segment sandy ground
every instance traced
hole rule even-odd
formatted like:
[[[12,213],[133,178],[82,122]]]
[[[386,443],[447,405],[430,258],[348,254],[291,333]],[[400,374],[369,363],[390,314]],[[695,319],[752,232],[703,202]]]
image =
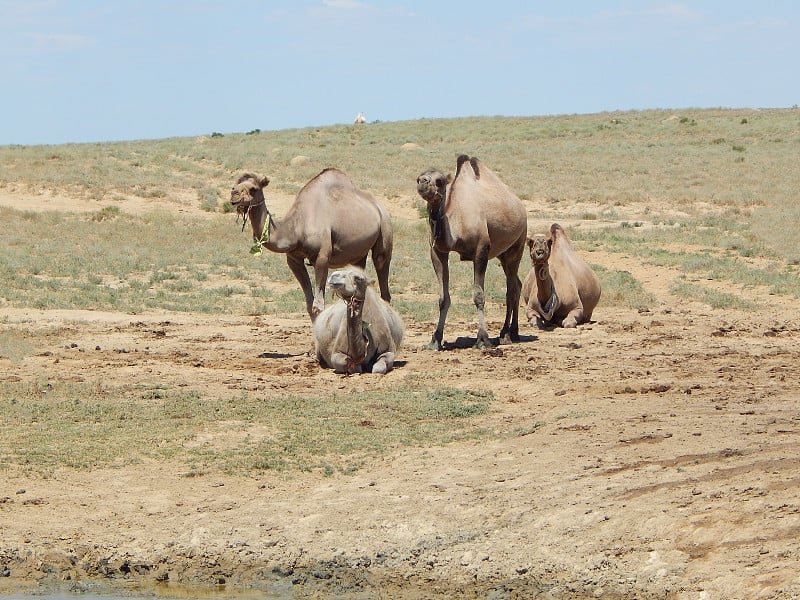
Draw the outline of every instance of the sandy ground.
[[[430,338],[432,324],[409,321],[400,365],[383,379],[370,374],[345,379],[322,369],[307,355],[312,338],[308,321],[156,312],[137,315],[91,311],[37,311],[0,306],[0,328],[31,327],[58,331],[20,362],[0,357],[0,378],[11,381],[97,377],[114,384],[144,381],[199,385],[222,392],[271,389],[327,394],[332,386],[364,390],[423,372],[453,386],[493,390],[496,398],[482,424],[522,434],[493,441],[404,450],[369,464],[352,475],[286,474],[238,477],[217,474],[188,478],[181,475],[186,466],[159,462],[85,471],[64,470],[44,479],[14,465],[0,470],[0,592],[61,585],[69,589],[146,589],[168,594],[208,586],[222,594],[255,589],[258,596],[364,598],[800,598],[800,300],[705,280],[701,284],[746,296],[760,307],[750,312],[715,310],[670,294],[677,271],[645,265],[636,257],[594,251],[587,259],[610,269],[630,270],[661,303],[645,312],[599,306],[593,323],[574,330],[539,331],[525,323],[522,342],[486,352],[467,347],[475,332],[474,322],[450,320],[444,334],[452,347],[439,353],[421,349]],[[235,432],[208,427],[193,443],[223,447]],[[498,335],[502,309],[489,307],[490,335]],[[135,360],[118,348],[150,348]],[[59,211],[70,207],[64,198],[51,201]]]

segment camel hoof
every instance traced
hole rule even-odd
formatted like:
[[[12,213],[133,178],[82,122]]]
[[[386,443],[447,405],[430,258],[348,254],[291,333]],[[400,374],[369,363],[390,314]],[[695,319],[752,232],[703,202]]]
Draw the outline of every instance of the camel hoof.
[[[442,349],[442,344],[437,340],[433,340],[428,344],[426,345],[422,348],[429,350],[441,351]]]
[[[481,338],[479,337],[473,347],[476,349],[490,349],[494,347],[494,344],[487,338]]]

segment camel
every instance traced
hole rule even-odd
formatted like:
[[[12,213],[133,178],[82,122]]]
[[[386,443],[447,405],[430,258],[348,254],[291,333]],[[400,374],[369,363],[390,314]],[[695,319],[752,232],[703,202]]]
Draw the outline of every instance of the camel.
[[[492,346],[485,327],[484,308],[485,304],[484,283],[488,260],[498,258],[506,275],[506,315],[500,334],[500,343],[519,341],[518,316],[521,283],[518,272],[525,245],[527,230],[526,211],[521,201],[498,177],[495,173],[477,158],[462,155],[458,157],[455,177],[446,176],[436,169],[428,169],[417,178],[417,191],[426,202],[431,238],[431,261],[439,283],[439,319],[428,348],[441,350],[445,320],[450,306],[448,257],[451,251],[458,252],[461,261],[473,261],[474,283],[473,301],[478,311],[478,330],[475,348]]]
[[[245,172],[231,189],[231,203],[243,218],[243,230],[249,216],[253,232],[254,244],[251,250],[252,254],[260,254],[262,247],[277,253],[285,253],[288,266],[300,284],[305,296],[307,311],[313,321],[324,308],[325,287],[329,268],[337,268],[354,263],[365,269],[367,256],[370,251],[380,288],[381,297],[387,302],[391,300],[388,278],[393,246],[393,236],[390,215],[370,193],[358,189],[344,173],[329,167],[311,179],[299,192],[284,218],[279,223],[267,208],[263,191],[270,181],[268,177]],[[306,259],[314,269],[315,282],[313,288],[305,263]]]
[[[387,303],[378,297],[372,288],[365,272],[360,268],[352,266],[332,272],[328,280],[333,293],[343,300],[329,306],[318,316],[313,325],[316,355],[321,365],[333,368],[336,373],[351,374],[369,370],[373,373],[385,374],[393,368],[396,352],[402,343],[404,324],[398,313]]]
[[[550,235],[537,234],[527,240],[532,262],[532,267],[523,284],[523,296],[526,307],[526,316],[530,322],[535,317],[539,328],[544,329],[549,324],[559,324],[563,327],[568,328],[590,321],[592,313],[598,302],[601,294],[601,287],[598,277],[583,259],[577,254],[563,228],[555,222],[550,228]]]

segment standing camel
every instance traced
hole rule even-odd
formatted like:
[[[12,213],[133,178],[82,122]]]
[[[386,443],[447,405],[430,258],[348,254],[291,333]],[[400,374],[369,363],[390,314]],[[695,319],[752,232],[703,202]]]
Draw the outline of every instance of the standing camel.
[[[439,283],[439,320],[428,348],[440,350],[442,346],[444,323],[450,306],[448,257],[451,251],[458,252],[461,261],[473,261],[474,281],[473,300],[478,312],[478,330],[475,348],[492,346],[485,327],[484,307],[485,303],[484,282],[488,260],[497,257],[506,275],[506,315],[500,334],[500,342],[519,341],[518,316],[521,285],[518,272],[525,245],[527,228],[526,211],[518,197],[512,193],[493,171],[476,158],[462,155],[458,159],[455,178],[434,169],[425,170],[417,179],[417,191],[427,203],[428,219],[431,235],[431,261]]]
[[[333,292],[343,300],[329,306],[319,315],[314,324],[315,349],[320,364],[333,368],[337,373],[351,374],[369,370],[373,373],[385,374],[393,368],[396,353],[402,342],[404,324],[398,313],[387,303],[380,299],[372,288],[365,272],[357,267],[350,266],[345,269],[334,271],[328,279]]]
[[[269,177],[246,173],[238,179],[231,192],[231,203],[245,222],[250,218],[255,244],[252,251],[259,254],[262,247],[273,252],[286,254],[288,266],[300,284],[305,296],[307,310],[313,322],[324,307],[325,287],[329,269],[352,264],[365,268],[367,256],[370,251],[379,283],[381,296],[387,302],[391,300],[388,278],[393,246],[392,226],[389,214],[370,193],[358,189],[344,173],[336,169],[329,168],[324,170],[308,182],[300,191],[283,219],[278,222],[267,208],[263,191],[269,182]],[[314,269],[315,280],[313,288],[305,263],[306,259]]]

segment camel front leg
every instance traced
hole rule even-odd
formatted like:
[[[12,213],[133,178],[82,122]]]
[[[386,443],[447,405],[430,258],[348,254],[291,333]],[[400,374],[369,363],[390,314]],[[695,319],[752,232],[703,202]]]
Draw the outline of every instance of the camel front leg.
[[[307,311],[313,322],[316,317],[312,310],[312,305],[314,298],[312,286],[308,272],[304,264],[304,260],[302,256],[287,255],[287,263],[290,269],[298,281],[301,287],[305,297]]]
[[[577,306],[570,311],[567,316],[563,319],[562,323],[562,327],[567,328],[573,328],[584,321],[584,315],[582,303],[579,302]]]
[[[449,291],[449,254],[440,252],[432,247],[430,252],[431,260],[439,285],[439,299],[438,303],[439,315],[437,326],[430,343],[426,347],[427,349],[442,350],[443,331],[446,318],[451,302]]]
[[[352,364],[350,358],[347,354],[340,352],[332,352],[330,359],[330,365],[335,373],[348,375],[354,373],[362,373],[362,368],[360,364]]]
[[[488,264],[488,254],[489,250],[488,245],[483,247],[479,248],[474,261],[474,290],[473,301],[476,307],[478,314],[478,330],[476,342],[474,346],[476,348],[493,347],[486,330],[484,309],[485,305],[485,294],[484,289],[485,279],[485,275]]]
[[[389,351],[380,355],[375,362],[372,368],[372,373],[384,374],[391,370],[393,367],[395,356],[394,352]]]

